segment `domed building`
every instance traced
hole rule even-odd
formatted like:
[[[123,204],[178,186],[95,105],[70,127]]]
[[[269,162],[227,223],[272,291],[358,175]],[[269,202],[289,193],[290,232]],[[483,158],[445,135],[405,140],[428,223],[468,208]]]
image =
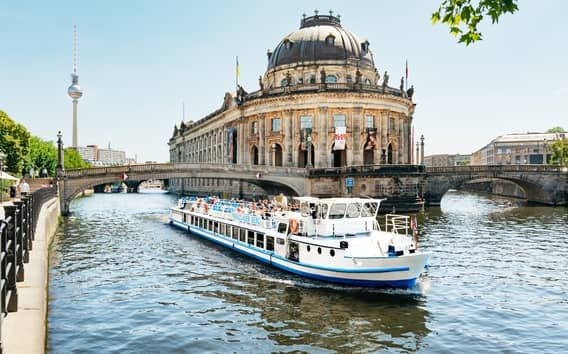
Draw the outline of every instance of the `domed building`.
[[[316,12],[313,16],[303,17],[299,29],[283,38],[274,50],[267,52],[267,69],[259,79],[259,89],[249,93],[239,86],[236,93],[226,93],[220,108],[196,122],[183,122],[175,127],[170,142],[170,161],[219,164],[240,164],[320,168],[362,165],[411,164],[411,139],[412,122],[415,105],[412,101],[412,89],[406,92],[402,83],[396,88],[390,87],[387,72],[381,76],[373,55],[370,42],[359,37],[342,27],[339,15],[321,15]],[[192,185],[200,182],[180,180],[170,181],[170,187],[176,190],[199,190]]]

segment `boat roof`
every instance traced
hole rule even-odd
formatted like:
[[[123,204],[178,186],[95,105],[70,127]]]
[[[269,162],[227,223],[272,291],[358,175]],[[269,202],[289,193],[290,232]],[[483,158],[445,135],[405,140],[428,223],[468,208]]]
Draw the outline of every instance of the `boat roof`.
[[[375,202],[379,203],[385,199],[369,198],[345,197],[321,198],[307,196],[305,197],[294,197],[294,199],[303,202],[309,202],[314,203],[318,202],[323,203],[321,202],[334,203],[351,203],[358,202],[362,203],[371,202]]]

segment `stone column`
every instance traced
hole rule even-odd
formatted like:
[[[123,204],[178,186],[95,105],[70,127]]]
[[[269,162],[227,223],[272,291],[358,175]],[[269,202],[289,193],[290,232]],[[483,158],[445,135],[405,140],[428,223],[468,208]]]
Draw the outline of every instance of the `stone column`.
[[[327,107],[319,107],[318,114],[318,142],[319,140],[318,149],[314,154],[316,157],[316,167],[325,168],[329,166],[330,151],[328,151],[328,121],[327,117],[328,109]]]
[[[352,111],[352,117],[351,121],[352,125],[352,147],[353,145],[352,154],[352,165],[362,165],[363,163],[361,145],[361,134],[363,121],[362,116],[362,107],[355,107]]]
[[[259,123],[258,130],[259,143],[258,150],[258,161],[259,165],[265,165],[265,116],[264,114],[260,114],[258,119]]]
[[[293,162],[292,157],[293,149],[292,144],[293,146],[293,110],[284,110],[284,118],[283,120],[286,128],[285,133],[285,137],[284,141],[285,145],[284,150],[285,148],[285,156],[283,156],[283,166],[293,166]]]

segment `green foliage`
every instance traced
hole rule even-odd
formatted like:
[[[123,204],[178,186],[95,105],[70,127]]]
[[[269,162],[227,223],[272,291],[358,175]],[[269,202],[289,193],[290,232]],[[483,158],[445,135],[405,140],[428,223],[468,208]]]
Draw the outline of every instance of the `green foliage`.
[[[87,168],[91,167],[89,163],[85,162],[81,157],[79,153],[74,149],[70,147],[69,148],[65,148],[64,153],[64,168],[67,169],[72,169]]]
[[[26,164],[26,171],[29,171],[31,167],[39,174],[45,167],[49,176],[54,176],[57,163],[57,150],[53,142],[40,139],[39,137],[33,136],[30,140],[30,152]]]
[[[20,174],[23,170],[25,162],[29,152],[30,134],[24,126],[13,121],[5,112],[0,110],[0,151],[4,152],[7,155],[3,163],[7,166],[7,171],[16,174]]]
[[[478,26],[485,16],[490,17],[493,24],[497,23],[500,17],[508,12],[512,14],[518,10],[517,0],[481,0],[477,1],[469,0],[443,0],[438,10],[431,15],[431,19],[433,24],[440,22],[449,26],[450,33],[455,36],[459,36],[458,43],[464,43],[467,45],[482,40],[482,33],[478,30]]]
[[[564,139],[560,139],[556,141],[551,145],[547,148],[552,152],[552,156],[551,156],[549,161],[549,165],[564,166],[568,166],[568,138]]]
[[[547,130],[546,133],[566,133],[567,131],[563,128],[559,126],[555,126],[557,127],[553,127]]]

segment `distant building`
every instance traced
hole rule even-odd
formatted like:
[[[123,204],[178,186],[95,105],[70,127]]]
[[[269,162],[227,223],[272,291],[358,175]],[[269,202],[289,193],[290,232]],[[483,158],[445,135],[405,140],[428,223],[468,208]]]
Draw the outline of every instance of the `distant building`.
[[[105,149],[101,149],[96,145],[89,145],[85,146],[80,146],[75,148],[79,153],[82,159],[96,167],[104,166],[119,165],[132,164],[136,164],[136,158],[127,158],[125,151],[114,150],[109,148]]]
[[[472,155],[466,154],[439,154],[435,155],[429,155],[424,157],[424,165],[430,167],[441,167],[448,166],[465,165],[469,165],[472,157]]]
[[[75,148],[80,155],[83,160],[91,163],[98,160],[98,146],[96,145],[88,145],[86,146],[79,146]]]
[[[113,165],[119,165],[126,164],[126,153],[123,151],[108,149],[98,149],[98,160],[104,164]]]
[[[471,165],[498,165],[529,164],[547,164],[551,155],[549,148],[556,140],[563,139],[568,137],[568,133],[523,133],[519,134],[508,134],[500,136],[496,138],[488,144],[472,154]]]

